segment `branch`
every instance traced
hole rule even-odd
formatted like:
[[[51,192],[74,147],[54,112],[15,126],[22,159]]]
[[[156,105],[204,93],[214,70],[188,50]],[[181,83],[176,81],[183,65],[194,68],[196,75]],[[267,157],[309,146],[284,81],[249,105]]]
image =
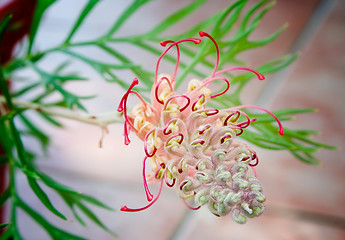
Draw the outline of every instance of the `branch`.
[[[27,101],[17,100],[19,99],[12,98],[12,101],[15,106],[34,110],[51,116],[55,116],[73,120],[99,126],[101,127],[105,127],[110,124],[117,123],[122,123],[120,116],[120,114],[115,111],[111,112],[94,115],[95,114],[89,114],[78,112],[64,108],[60,107],[49,107],[45,106],[35,103]],[[0,95],[0,106],[6,102],[4,96]]]

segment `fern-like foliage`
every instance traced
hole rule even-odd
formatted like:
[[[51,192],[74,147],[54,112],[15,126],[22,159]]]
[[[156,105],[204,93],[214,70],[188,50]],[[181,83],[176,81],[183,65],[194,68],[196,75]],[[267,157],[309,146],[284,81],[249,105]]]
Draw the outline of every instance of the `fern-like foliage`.
[[[79,193],[59,183],[39,170],[22,141],[22,134],[30,134],[41,142],[44,150],[49,144],[49,137],[26,115],[27,111],[34,110],[44,119],[57,127],[62,127],[61,123],[55,118],[56,114],[49,108],[68,109],[80,109],[87,112],[81,101],[94,96],[80,96],[65,89],[66,83],[77,81],[86,81],[86,78],[75,73],[66,73],[65,68],[73,61],[80,61],[86,64],[101,76],[105,81],[112,82],[127,90],[130,80],[118,77],[120,71],[130,71],[139,78],[144,87],[136,89],[140,92],[150,91],[153,81],[153,70],[144,69],[142,62],[135,62],[115,49],[116,44],[126,43],[158,57],[162,51],[157,42],[168,39],[175,40],[196,36],[199,30],[208,31],[218,42],[222,58],[219,64],[219,69],[228,64],[245,64],[238,56],[244,51],[261,47],[273,41],[284,30],[285,26],[263,39],[255,41],[248,40],[258,26],[261,20],[274,3],[262,0],[244,12],[247,0],[236,1],[227,8],[205,19],[185,32],[167,37],[162,37],[165,32],[180,22],[204,4],[206,0],[195,0],[163,20],[146,33],[133,36],[117,37],[118,30],[140,9],[150,0],[134,0],[129,6],[117,19],[103,36],[81,42],[73,40],[79,29],[97,4],[102,4],[97,0],[88,0],[70,31],[61,43],[54,47],[40,51],[34,49],[36,36],[42,17],[47,9],[54,6],[54,0],[38,0],[25,54],[14,58],[0,69],[0,105],[6,106],[7,111],[0,114],[0,142],[7,154],[0,156],[0,164],[7,164],[9,171],[9,181],[7,189],[0,197],[0,207],[10,199],[10,221],[0,225],[5,231],[0,239],[22,239],[22,234],[18,230],[16,215],[19,208],[25,212],[44,229],[54,239],[83,239],[55,226],[28,205],[17,191],[15,174],[19,171],[26,175],[27,182],[41,203],[55,216],[67,220],[60,209],[56,209],[40,185],[45,185],[57,192],[67,204],[78,221],[84,225],[84,221],[78,212],[82,212],[95,223],[106,231],[111,232],[84,203],[92,204],[105,209],[111,209],[94,198]],[[266,114],[257,115],[252,113],[251,116],[260,119],[252,124],[254,129],[246,131],[240,136],[260,147],[276,150],[287,150],[302,161],[313,164],[319,163],[312,154],[319,148],[334,148],[314,141],[309,138],[316,132],[309,130],[297,130],[285,129],[285,137],[277,136],[276,126]],[[179,86],[190,73],[201,78],[208,76],[214,67],[215,57],[214,47],[210,41],[205,41],[197,48],[193,46],[181,47],[181,51],[190,58],[180,63],[181,69],[176,85]],[[251,74],[230,76],[232,85],[237,91],[231,95],[224,95],[213,102],[213,104],[227,107],[241,104],[240,97],[242,88],[253,78]],[[28,82],[26,86],[16,92],[11,92],[4,79],[11,81],[14,73],[23,69],[30,69],[36,73],[37,78]],[[262,74],[273,73],[285,67],[297,58],[297,53],[275,59],[255,68]],[[62,63],[53,71],[44,70],[39,63],[48,55],[57,52],[63,54],[71,60]],[[76,50],[81,46],[96,48],[109,54],[115,65],[92,59]],[[274,112],[283,121],[291,120],[291,115],[311,112],[311,109],[290,109]],[[19,101],[22,95],[35,91],[44,88],[42,93],[25,102]],[[1,19],[0,33],[4,32],[12,19]],[[117,119],[103,122],[83,119],[87,122],[101,126],[117,121]],[[54,102],[47,102],[48,97],[57,93],[61,98]],[[20,132],[14,119],[21,121],[26,130]],[[164,58],[174,64],[176,57],[169,55]],[[198,70],[201,65],[206,72]],[[235,27],[235,22],[240,25]]]

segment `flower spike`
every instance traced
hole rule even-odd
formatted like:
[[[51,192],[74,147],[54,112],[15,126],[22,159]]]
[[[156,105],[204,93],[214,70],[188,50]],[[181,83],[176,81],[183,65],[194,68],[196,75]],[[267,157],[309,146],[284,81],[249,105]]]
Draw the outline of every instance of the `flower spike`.
[[[238,138],[256,119],[240,110],[244,108],[254,108],[264,111],[272,116],[277,122],[279,126],[279,134],[284,134],[282,125],[278,118],[270,111],[253,105],[234,106],[227,109],[211,108],[208,104],[209,100],[225,94],[230,89],[230,81],[220,75],[229,71],[240,70],[255,73],[259,80],[264,80],[264,76],[255,70],[243,67],[237,67],[218,70],[220,52],[216,41],[207,33],[199,31],[200,37],[208,37],[215,45],[217,52],[216,64],[211,75],[204,80],[192,79],[188,85],[188,91],[179,95],[175,91],[175,80],[181,56],[179,43],[190,41],[198,45],[202,40],[195,38],[191,38],[175,41],[168,40],[160,43],[167,49],[160,55],[156,66],[154,83],[151,92],[151,104],[147,102],[137,92],[133,91],[134,86],[138,84],[138,79],[135,78],[121,100],[117,111],[124,113],[124,127],[125,145],[130,143],[128,135],[132,129],[143,142],[143,148],[145,155],[142,168],[142,178],[148,204],[140,208],[130,208],[123,206],[120,211],[135,212],[142,211],[153,205],[160,196],[164,182],[169,187],[175,187],[181,199],[189,209],[196,210],[206,204],[211,213],[219,217],[230,214],[236,222],[242,223],[246,222],[246,216],[251,218],[260,215],[264,209],[263,203],[265,200],[255,167],[260,163],[256,152]],[[159,65],[161,60],[170,49],[175,46],[177,51],[177,58],[173,76],[163,73],[158,76]],[[127,114],[127,101],[130,94],[136,95],[140,102],[132,111],[130,115]],[[218,80],[226,83],[225,89],[214,93],[208,86]],[[159,190],[155,198],[151,193],[147,183],[149,178],[151,183],[160,182]],[[146,160],[151,159],[151,174],[146,175]],[[239,121],[241,114],[245,120]]]

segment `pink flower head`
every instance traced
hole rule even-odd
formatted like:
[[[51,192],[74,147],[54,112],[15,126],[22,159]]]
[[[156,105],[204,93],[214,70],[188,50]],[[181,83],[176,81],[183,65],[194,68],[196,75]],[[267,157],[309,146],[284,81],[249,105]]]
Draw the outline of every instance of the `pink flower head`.
[[[241,108],[255,108],[265,111],[275,118],[279,126],[279,134],[283,135],[283,129],[280,122],[276,116],[268,110],[252,105],[235,106],[227,109],[208,108],[207,102],[211,99],[226,93],[230,86],[229,80],[221,76],[222,73],[237,70],[249,71],[255,74],[259,80],[264,80],[264,76],[252,69],[241,67],[229,68],[217,71],[219,60],[219,49],[214,39],[209,34],[199,31],[200,37],[206,37],[213,41],[217,51],[217,60],[212,74],[202,81],[195,79],[189,81],[188,90],[183,94],[175,93],[176,75],[178,70],[180,54],[179,44],[187,42],[199,44],[202,39],[194,38],[184,39],[176,42],[168,40],[160,43],[167,48],[158,59],[155,74],[154,82],[151,93],[151,104],[145,101],[133,88],[138,82],[138,78],[134,79],[131,85],[121,100],[118,110],[124,114],[124,136],[126,146],[130,143],[128,135],[131,130],[144,142],[144,151],[146,155],[143,162],[143,179],[145,191],[149,204],[141,208],[134,209],[123,206],[120,210],[131,212],[140,211],[149,207],[158,199],[164,182],[169,187],[176,186],[179,196],[190,209],[197,210],[203,205],[208,205],[209,210],[217,216],[224,216],[231,212],[233,219],[237,222],[242,223],[246,222],[246,216],[251,217],[260,215],[264,209],[263,203],[265,199],[254,168],[258,163],[258,158],[255,152],[237,138],[255,119],[251,119]],[[165,74],[158,75],[159,65],[163,56],[174,47],[177,51],[177,61],[173,75]],[[226,83],[226,88],[219,93],[213,93],[208,86],[215,81],[222,81]],[[127,110],[127,99],[130,94],[136,95],[140,101],[129,114]],[[159,192],[154,199],[148,187],[148,182],[160,182]],[[148,158],[151,162],[152,174],[146,174],[145,164]],[[245,121],[239,121],[241,114],[244,117]]]

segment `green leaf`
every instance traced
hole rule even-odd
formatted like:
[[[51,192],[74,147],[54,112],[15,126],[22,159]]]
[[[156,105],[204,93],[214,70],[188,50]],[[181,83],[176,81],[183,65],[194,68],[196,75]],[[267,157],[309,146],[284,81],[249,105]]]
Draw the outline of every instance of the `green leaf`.
[[[7,226],[11,224],[7,223],[3,223],[5,224],[0,224],[0,229],[7,227]]]
[[[59,192],[62,191],[62,192],[66,192],[77,195],[81,195],[81,193],[71,189],[68,187],[61,184],[57,182],[47,175],[43,173],[39,172],[38,175],[39,175],[42,182],[48,186]]]
[[[267,3],[267,0],[263,0],[253,6],[247,13],[244,17],[240,25],[238,32],[241,33],[245,32],[247,28],[248,23],[250,19],[257,10],[266,3]],[[269,8],[271,8],[273,6],[274,2],[271,2]],[[263,14],[261,17],[262,18]]]
[[[46,150],[48,145],[49,145],[50,140],[48,136],[44,133],[36,126],[26,117],[22,114],[20,114],[19,117],[25,125],[29,130],[30,134],[31,134],[37,138],[40,142],[42,146],[43,149]]]
[[[292,154],[293,155],[297,158],[303,162],[307,163],[308,164],[315,165],[319,165],[320,163],[320,161],[316,158],[310,154],[308,153],[297,151],[290,151]]]
[[[108,38],[112,36],[125,22],[128,18],[132,16],[132,14],[136,11],[143,5],[150,1],[151,0],[135,0],[121,15],[110,29],[108,33],[107,33],[105,37]]]
[[[27,160],[23,144],[19,133],[13,120],[12,118],[9,122],[10,130],[13,138],[17,153],[19,159],[22,165],[26,168],[29,164],[28,160]]]
[[[55,0],[37,0],[36,6],[30,31],[29,38],[28,55],[30,55],[34,40],[40,23],[41,23],[41,20],[42,16],[49,6],[55,2]]]
[[[61,191],[57,191],[72,211],[77,220],[83,225],[85,225],[85,223],[78,213],[76,209],[77,208],[79,208],[86,216],[103,229],[110,233],[112,235],[117,237],[117,235],[108,229],[98,218],[93,212],[82,203],[83,200],[87,201],[92,204],[98,206],[111,210],[113,209],[111,209],[102,203],[95,199],[86,195],[78,194],[72,194],[68,192]]]
[[[271,73],[276,72],[286,67],[296,60],[299,55],[298,51],[297,53],[291,55],[291,54],[286,55],[273,60],[266,63],[257,68],[257,72],[258,71],[263,74],[267,74]]]
[[[35,82],[37,83],[30,84],[27,86],[21,89],[13,94],[14,97],[17,97],[26,93],[31,90],[36,88],[36,87],[40,86],[40,82]]]
[[[256,48],[264,46],[270,43],[274,40],[286,29],[288,25],[286,24],[284,25],[274,33],[267,37],[263,39],[256,41],[250,41],[240,50],[247,50],[252,48]]]
[[[35,211],[20,199],[18,199],[18,206],[22,208],[25,212],[29,214],[31,218],[32,218],[43,227],[46,231],[52,238],[54,240],[68,239],[69,240],[86,240],[86,239],[69,233],[55,227],[43,217]]]
[[[234,3],[225,9],[217,20],[212,29],[211,33],[214,37],[219,38],[223,37],[224,36],[230,31],[231,31],[233,25],[235,24],[239,17],[241,12],[247,1],[245,0],[241,0]],[[234,11],[233,13],[231,12]]]
[[[13,109],[13,105],[10,93],[5,79],[3,73],[2,67],[0,65],[0,89],[2,93],[3,93],[8,106],[11,111]]]
[[[99,1],[100,0],[89,0],[88,4],[85,6],[78,18],[71,31],[67,37],[65,41],[65,43],[68,43],[74,35],[75,33],[83,22],[85,18],[86,18],[89,13],[93,8]]]
[[[10,188],[7,188],[0,196],[0,206],[2,206],[11,196]]]
[[[62,124],[49,115],[42,112],[38,112],[39,115],[44,119],[53,125],[57,127],[63,127],[63,124]]]
[[[83,213],[90,219],[100,227],[109,233],[116,237],[117,237],[117,235],[107,228],[97,217],[92,211],[83,204],[80,202],[76,202],[76,204]]]
[[[109,210],[114,211],[114,209],[106,205],[93,197],[92,197],[84,194],[80,195],[77,197],[92,204],[105,209]]]
[[[207,31],[205,30],[212,26],[215,21],[215,20],[219,19],[219,14],[220,16],[221,12],[219,12],[200,22],[181,34],[167,37],[164,37],[164,39],[157,38],[157,42],[162,41],[168,39],[173,39],[178,40],[186,38],[186,36],[197,36],[199,31],[202,30]],[[184,54],[187,51],[181,47],[181,51],[183,49]]]
[[[0,116],[0,122],[4,122],[12,119],[17,113],[16,111],[11,111],[8,113]]]
[[[10,226],[2,233],[2,235],[0,235],[0,240],[5,240],[14,239],[13,227],[11,227],[12,224],[10,222]],[[15,240],[17,240],[16,238]]]
[[[145,70],[141,67],[137,66],[129,68],[131,69],[131,70],[140,80],[142,82],[148,87],[150,88],[151,87],[153,83],[152,78],[153,80],[153,74]],[[105,45],[100,45],[101,49],[102,49],[113,56],[114,57],[121,61],[124,65],[130,64],[131,62],[128,58],[114,49],[111,48]],[[127,84],[126,83],[125,89],[128,89],[129,85]]]
[[[65,220],[67,220],[67,218],[57,210],[55,208],[50,201],[48,197],[38,184],[36,180],[28,176],[27,179],[30,186],[33,191],[43,204],[53,213],[57,216]]]
[[[176,24],[187,16],[189,15],[206,2],[204,1],[206,0],[195,0],[190,4],[176,12],[164,19],[161,23],[156,26],[152,30],[145,34],[144,33],[145,36],[154,37],[163,32],[171,27]]]

